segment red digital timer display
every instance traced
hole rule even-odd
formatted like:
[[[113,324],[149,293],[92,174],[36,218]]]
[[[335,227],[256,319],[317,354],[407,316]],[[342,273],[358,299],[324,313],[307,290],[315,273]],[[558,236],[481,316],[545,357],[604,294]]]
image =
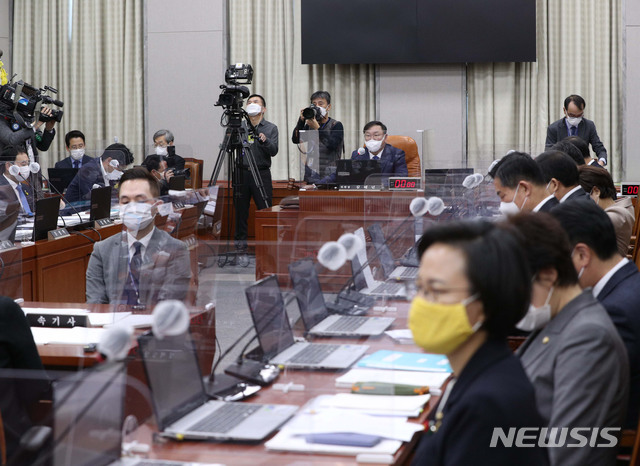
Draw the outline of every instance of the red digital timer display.
[[[637,196],[639,192],[640,184],[640,183],[622,183],[621,188],[621,195],[626,196]]]
[[[389,188],[392,190],[419,190],[421,187],[421,179],[418,177],[389,177]]]

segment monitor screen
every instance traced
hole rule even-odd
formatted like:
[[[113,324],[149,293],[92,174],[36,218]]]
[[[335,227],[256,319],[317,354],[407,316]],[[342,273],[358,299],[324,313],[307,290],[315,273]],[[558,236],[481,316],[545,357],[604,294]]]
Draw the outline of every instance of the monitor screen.
[[[313,261],[309,259],[303,259],[289,265],[289,272],[294,291],[305,327],[309,330],[323,320],[329,315],[325,303],[315,266]]]

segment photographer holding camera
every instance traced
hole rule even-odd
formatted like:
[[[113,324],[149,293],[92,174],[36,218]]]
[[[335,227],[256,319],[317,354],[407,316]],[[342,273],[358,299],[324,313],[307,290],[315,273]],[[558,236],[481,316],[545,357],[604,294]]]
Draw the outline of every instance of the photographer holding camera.
[[[235,248],[240,254],[238,262],[241,266],[248,260],[244,254],[247,248],[248,224],[249,210],[251,197],[253,197],[257,210],[269,207],[272,201],[272,180],[270,171],[271,160],[278,152],[278,129],[276,125],[264,119],[266,104],[264,98],[257,94],[251,94],[247,100],[246,111],[252,124],[255,128],[257,138],[251,146],[251,152],[254,157],[267,199],[268,205],[264,202],[251,173],[248,161],[243,157],[240,189],[236,194]]]
[[[344,128],[342,123],[329,117],[329,112],[331,108],[331,95],[325,91],[316,91],[310,96],[311,106],[301,110],[299,119],[293,131],[292,140],[294,144],[300,144],[300,131],[318,131],[318,143],[319,169],[317,173],[310,167],[305,165],[305,181],[312,182],[330,174],[335,170],[335,163],[344,152]]]

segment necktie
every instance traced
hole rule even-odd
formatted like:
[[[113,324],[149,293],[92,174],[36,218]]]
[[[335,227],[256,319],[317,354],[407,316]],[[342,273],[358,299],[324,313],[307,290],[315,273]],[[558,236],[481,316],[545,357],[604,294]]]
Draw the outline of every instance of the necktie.
[[[375,155],[370,159],[375,160],[379,160],[379,156]]]
[[[33,213],[30,208],[28,201],[22,187],[21,183],[17,183],[17,188],[19,195],[21,204],[25,213],[29,216],[33,215]]]
[[[577,131],[577,127],[575,126],[571,126],[570,129],[570,136],[575,136]]]
[[[74,169],[78,169],[79,167],[79,161],[73,161],[73,167]]]
[[[141,253],[142,243],[137,241],[132,244],[135,250],[130,262],[129,266],[132,289],[127,298],[127,304],[139,304],[139,285],[140,273],[142,262],[142,257]]]

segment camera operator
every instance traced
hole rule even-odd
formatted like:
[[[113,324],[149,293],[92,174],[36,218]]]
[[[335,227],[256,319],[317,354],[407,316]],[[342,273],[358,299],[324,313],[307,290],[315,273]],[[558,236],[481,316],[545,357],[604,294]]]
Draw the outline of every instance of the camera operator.
[[[248,97],[246,111],[250,118],[251,124],[255,127],[257,138],[251,146],[251,151],[255,160],[267,199],[268,205],[265,204],[255,183],[247,159],[243,158],[240,179],[242,183],[236,197],[236,204],[235,245],[237,250],[242,253],[237,261],[242,265],[249,262],[244,254],[247,248],[248,221],[250,201],[252,196],[258,210],[270,207],[272,200],[272,180],[270,171],[271,160],[278,152],[278,129],[276,125],[264,119],[266,104],[264,98],[257,94],[253,94]]]
[[[174,170],[183,170],[185,166],[185,159],[175,153],[174,136],[170,130],[162,129],[155,132],[153,137],[156,155],[164,158],[167,163],[167,167]]]
[[[331,95],[325,91],[316,91],[310,96],[311,106],[301,110],[299,119],[293,131],[292,140],[294,144],[300,144],[300,131],[318,131],[319,151],[319,172],[314,172],[309,166],[305,166],[305,181],[312,182],[330,174],[335,170],[335,162],[344,154],[344,129],[342,123],[329,117],[329,112],[331,108]],[[310,109],[316,114],[313,118]]]
[[[47,151],[51,144],[55,136],[55,125],[56,121],[53,119],[46,122],[44,131],[39,130],[44,123],[41,121],[36,121],[32,128],[25,128],[12,119],[5,117],[0,120],[0,152],[7,145],[17,146],[21,145],[25,146],[29,157],[30,161],[37,161],[38,150]],[[42,115],[51,116],[51,109],[43,105],[41,111]]]

